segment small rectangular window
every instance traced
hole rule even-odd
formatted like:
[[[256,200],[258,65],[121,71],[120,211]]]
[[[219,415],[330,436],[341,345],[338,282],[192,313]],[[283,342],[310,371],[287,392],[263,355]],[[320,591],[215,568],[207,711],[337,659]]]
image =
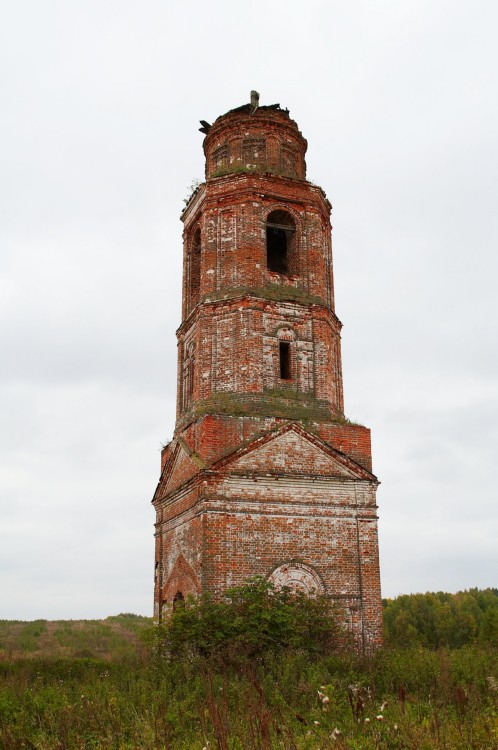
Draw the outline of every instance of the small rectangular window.
[[[280,379],[291,380],[291,372],[290,349],[290,342],[280,341],[279,344],[280,368]]]

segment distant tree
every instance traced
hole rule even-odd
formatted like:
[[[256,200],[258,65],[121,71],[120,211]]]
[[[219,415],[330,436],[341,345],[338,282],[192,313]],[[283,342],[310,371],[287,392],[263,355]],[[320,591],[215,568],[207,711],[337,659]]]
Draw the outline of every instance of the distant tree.
[[[489,607],[484,613],[481,621],[481,625],[479,633],[479,639],[481,643],[489,644],[494,647],[498,647],[498,606],[493,607]]]
[[[407,595],[384,601],[384,625],[386,642],[394,645],[407,646],[416,644],[433,648],[445,647],[458,648],[478,640],[482,643],[495,644],[498,637],[498,589],[481,590],[471,589],[455,594],[442,592]]]

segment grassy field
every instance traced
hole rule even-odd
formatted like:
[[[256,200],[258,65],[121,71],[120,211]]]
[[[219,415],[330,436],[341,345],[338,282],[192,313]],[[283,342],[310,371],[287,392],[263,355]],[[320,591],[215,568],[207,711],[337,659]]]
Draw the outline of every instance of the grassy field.
[[[2,623],[2,659],[0,663],[0,749],[5,750],[262,750],[323,750],[330,748],[405,750],[496,750],[498,746],[498,655],[496,649],[474,644],[459,649],[387,648],[365,660],[347,652],[314,659],[294,651],[262,661],[233,654],[221,664],[215,659],[196,656],[170,661],[139,642],[138,633],[149,625],[148,619],[124,615],[97,622],[47,623]]]
[[[354,654],[335,624],[328,600],[312,599],[272,588],[265,579],[254,579],[243,586],[229,591],[222,602],[205,597],[185,601],[159,629],[147,618],[125,613],[99,621],[0,621],[0,750],[325,750],[332,747],[353,750],[498,750],[498,590],[472,590],[455,594],[417,594],[384,601],[385,648],[367,657]]]
[[[48,621],[44,620],[24,621],[0,620],[0,661],[24,658],[95,658],[112,660],[134,656],[140,641],[139,632],[152,624],[151,618],[130,614],[121,614],[101,620],[70,620]]]

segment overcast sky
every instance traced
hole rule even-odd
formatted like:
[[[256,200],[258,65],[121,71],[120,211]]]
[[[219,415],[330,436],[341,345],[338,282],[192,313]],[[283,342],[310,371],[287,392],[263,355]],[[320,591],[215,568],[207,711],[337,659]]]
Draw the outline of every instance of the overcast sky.
[[[160,447],[173,436],[176,389],[176,329],[180,321],[182,229],[179,217],[191,181],[204,175],[200,118],[209,120],[248,101],[251,88],[261,91],[261,104],[281,103],[298,123],[308,142],[308,178],[322,186],[333,204],[333,237],[337,314],[342,321],[346,415],[372,428],[374,470],[382,482],[378,493],[383,596],[402,593],[498,586],[498,521],[495,477],[498,437],[497,257],[498,253],[498,82],[498,4],[490,0],[306,0],[201,1],[135,0],[19,0],[3,3],[0,31],[0,354],[0,618],[96,618],[123,611],[152,614],[154,492],[159,475]]]

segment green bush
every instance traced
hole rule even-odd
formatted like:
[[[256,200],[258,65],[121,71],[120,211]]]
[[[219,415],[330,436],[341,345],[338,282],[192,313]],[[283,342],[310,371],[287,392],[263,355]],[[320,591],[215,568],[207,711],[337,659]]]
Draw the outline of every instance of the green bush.
[[[256,577],[243,586],[226,590],[222,599],[216,600],[208,594],[180,602],[165,622],[148,633],[148,638],[159,644],[162,650],[172,658],[183,658],[187,656],[197,656],[210,657],[220,655],[224,659],[256,656],[262,658],[267,655],[289,651],[302,651],[311,656],[331,653],[338,648],[341,638],[328,599],[322,596],[310,597],[287,588],[277,589],[267,579]]]

